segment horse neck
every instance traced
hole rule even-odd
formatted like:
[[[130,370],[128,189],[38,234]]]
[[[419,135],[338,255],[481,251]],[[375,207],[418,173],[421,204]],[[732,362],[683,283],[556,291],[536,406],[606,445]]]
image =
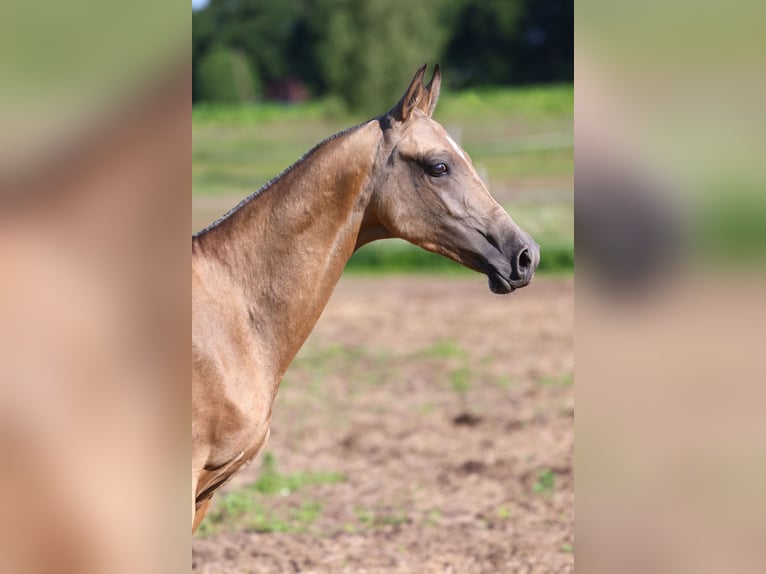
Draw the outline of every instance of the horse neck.
[[[228,278],[241,292],[248,308],[234,311],[246,312],[254,332],[276,361],[274,366],[280,377],[309,334],[321,314],[347,262],[364,232],[365,212],[371,196],[370,178],[380,133],[375,121],[322,144],[276,181],[218,225],[198,238],[201,251],[217,259]]]

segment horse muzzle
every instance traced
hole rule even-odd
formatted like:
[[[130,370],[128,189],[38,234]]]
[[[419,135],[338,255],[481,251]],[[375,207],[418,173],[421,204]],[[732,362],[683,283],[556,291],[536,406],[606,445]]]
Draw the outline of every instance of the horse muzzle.
[[[519,246],[511,250],[510,257],[510,265],[506,264],[498,267],[493,266],[488,273],[489,288],[494,293],[505,294],[526,286],[530,283],[539,264],[540,258],[540,247],[533,239],[529,238]],[[510,267],[510,272],[506,271]]]

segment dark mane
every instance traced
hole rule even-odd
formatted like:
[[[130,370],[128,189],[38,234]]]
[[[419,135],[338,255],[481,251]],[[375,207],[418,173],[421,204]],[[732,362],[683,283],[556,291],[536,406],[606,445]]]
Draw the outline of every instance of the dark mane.
[[[322,146],[331,141],[355,131],[370,121],[369,120],[345,129],[326,138],[317,144],[304,154],[295,162],[273,178],[267,182],[257,190],[242,200],[236,205],[216,220],[204,228],[194,233],[191,237],[196,238],[215,228],[224,221],[241,208],[259,196],[270,187],[284,176],[292,171],[296,166],[309,157]]]

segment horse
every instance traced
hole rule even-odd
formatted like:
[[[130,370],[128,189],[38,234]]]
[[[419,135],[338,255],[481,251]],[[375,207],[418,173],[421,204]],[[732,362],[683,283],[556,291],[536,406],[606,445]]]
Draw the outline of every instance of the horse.
[[[357,249],[374,240],[396,237],[444,256],[487,276],[490,291],[504,295],[529,284],[539,263],[539,246],[495,201],[476,172],[468,155],[432,117],[440,93],[441,73],[437,64],[431,80],[424,86],[425,65],[419,69],[400,101],[387,113],[325,139],[285,171],[192,238],[192,533],[203,519],[214,493],[263,449],[269,437],[272,411],[282,376],[318,320],[348,260]]]

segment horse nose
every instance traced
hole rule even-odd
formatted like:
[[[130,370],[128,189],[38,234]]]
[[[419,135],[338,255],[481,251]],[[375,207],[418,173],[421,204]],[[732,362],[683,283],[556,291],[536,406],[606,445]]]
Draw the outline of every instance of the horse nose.
[[[511,284],[516,288],[526,286],[532,279],[539,262],[540,257],[539,252],[539,247],[535,242],[531,242],[523,246],[516,254],[512,262]]]

